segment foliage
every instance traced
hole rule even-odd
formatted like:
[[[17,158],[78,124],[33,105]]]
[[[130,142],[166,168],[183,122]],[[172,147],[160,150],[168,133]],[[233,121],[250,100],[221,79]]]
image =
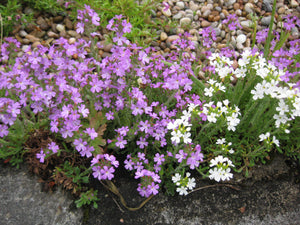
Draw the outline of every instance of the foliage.
[[[5,3],[1,3],[0,6],[0,13],[1,37],[1,41],[3,36],[8,36],[11,32],[16,24],[27,23],[31,21],[32,17],[32,15],[24,15],[21,10],[22,9],[21,4],[19,0],[10,0]]]

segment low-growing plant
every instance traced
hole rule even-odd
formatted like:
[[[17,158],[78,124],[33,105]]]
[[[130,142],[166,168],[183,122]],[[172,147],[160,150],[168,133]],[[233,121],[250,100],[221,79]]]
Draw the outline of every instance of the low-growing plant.
[[[26,15],[22,13],[22,5],[19,0],[10,0],[0,4],[0,9],[1,29],[1,42],[3,36],[8,36],[13,30],[15,26],[15,25],[23,23],[29,23],[32,19],[32,15]]]
[[[49,48],[41,45],[35,51],[28,47],[21,56],[13,53],[21,49],[11,49],[13,45],[19,46],[16,40],[7,38],[1,48],[1,62],[0,79],[1,97],[0,106],[1,114],[0,135],[6,143],[10,143],[10,134],[24,110],[33,115],[37,122],[46,121],[44,126],[57,138],[35,154],[41,163],[65,150],[89,159],[88,165],[72,167],[68,162],[57,168],[57,175],[72,180],[78,187],[87,182],[89,176],[96,178],[120,198],[121,202],[127,207],[112,180],[123,156],[125,169],[139,182],[137,189],[140,195],[149,199],[164,188],[169,195],[177,192],[181,195],[186,195],[196,187],[196,179],[190,176],[192,170],[198,171],[202,176],[218,182],[233,179],[233,172],[248,171],[249,167],[261,162],[265,162],[271,152],[277,151],[289,155],[293,150],[299,158],[300,143],[297,138],[299,134],[300,94],[294,83],[283,81],[284,71],[267,61],[258,51],[244,51],[239,58],[224,50],[221,54],[211,54],[207,52],[209,64],[206,68],[206,80],[202,81],[198,79],[194,70],[197,61],[192,51],[194,47],[187,33],[172,43],[176,50],[163,57],[151,47],[144,48],[133,43],[124,35],[131,32],[132,27],[127,18],[121,15],[114,16],[105,27],[112,33],[111,39],[114,44],[111,56],[101,59],[96,55],[101,46],[97,39],[99,35],[100,17],[90,6],[78,12],[77,32],[90,36],[94,39],[88,42],[83,39],[71,44],[64,38],[58,39],[55,44]],[[98,200],[93,190],[81,191],[81,197],[76,202],[77,206],[94,203]],[[6,148],[1,145],[0,152],[5,152]],[[208,34],[213,36],[213,30],[207,30]],[[69,145],[64,149],[58,146]]]

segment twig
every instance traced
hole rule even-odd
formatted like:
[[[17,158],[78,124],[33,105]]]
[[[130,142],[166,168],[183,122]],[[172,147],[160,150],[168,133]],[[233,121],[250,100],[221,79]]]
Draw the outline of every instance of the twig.
[[[235,190],[240,191],[240,189],[232,185],[228,184],[216,184],[214,185],[209,185],[197,188],[193,190],[188,193],[189,194],[196,191],[204,189],[209,188],[220,186],[224,186],[229,187]]]

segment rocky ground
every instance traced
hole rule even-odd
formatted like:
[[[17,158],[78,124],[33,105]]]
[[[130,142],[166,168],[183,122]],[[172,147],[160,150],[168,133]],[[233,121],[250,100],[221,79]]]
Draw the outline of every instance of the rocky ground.
[[[216,40],[209,51],[217,51],[223,48],[228,44],[229,48],[240,52],[245,48],[250,47],[253,30],[252,15],[257,17],[258,21],[257,31],[267,28],[270,25],[273,0],[221,0],[217,1],[209,0],[182,1],[174,0],[167,1],[169,5],[168,9],[162,5],[153,13],[155,17],[161,20],[166,21],[170,20],[178,23],[178,27],[172,28],[166,25],[163,29],[157,30],[157,38],[151,42],[151,46],[154,47],[163,54],[172,50],[171,42],[179,37],[178,34],[188,31],[192,36],[190,39],[196,44],[198,53],[203,51],[199,33],[206,27],[212,27],[216,32]],[[24,9],[24,13],[29,14],[34,13],[36,20],[30,24],[23,24],[16,27],[13,32],[14,36],[22,43],[24,52],[30,44],[34,48],[40,44],[47,45],[51,45],[57,39],[61,37],[67,38],[71,44],[75,42],[82,36],[76,32],[76,23],[71,21],[69,17],[60,15],[53,16],[35,12],[28,7]],[[282,25],[281,18],[287,15],[293,15],[300,18],[300,9],[299,2],[295,0],[286,1],[282,0],[278,0],[276,6],[275,25],[272,27],[280,33]],[[221,22],[230,14],[236,14],[242,27],[232,31],[225,25]],[[104,47],[99,50],[100,55],[105,57],[110,51],[112,46],[105,43],[105,29],[101,37]],[[300,37],[299,28],[296,27],[291,30],[292,35],[289,39],[296,39]]]
[[[258,167],[250,173],[250,178],[241,182],[240,177],[236,176],[235,180],[240,182],[231,186],[215,186],[202,189],[190,194],[186,197],[167,197],[161,194],[155,197],[140,210],[135,212],[131,212],[122,207],[118,198],[106,190],[98,183],[92,184],[100,191],[99,209],[76,209],[69,194],[59,189],[52,193],[42,193],[38,178],[27,173],[27,165],[22,165],[21,169],[12,168],[3,163],[0,164],[0,224],[16,225],[21,224],[105,224],[109,225],[126,224],[222,224],[300,224],[300,204],[299,167],[295,166],[284,158],[277,157],[267,166]],[[179,23],[178,27],[174,29],[167,27],[157,31],[157,38],[150,44],[163,54],[172,51],[171,41],[178,38],[178,35],[186,30],[192,34],[191,40],[201,49],[201,43],[199,32],[204,28],[210,26],[216,30],[217,39],[210,50],[217,51],[229,44],[230,48],[240,52],[245,48],[250,46],[251,35],[253,32],[251,14],[258,15],[258,31],[268,27],[270,22],[273,0],[224,0],[214,1],[210,0],[186,1],[169,0],[170,9],[164,10],[163,6],[159,7],[155,13],[156,17],[165,20],[170,19]],[[35,20],[33,24],[19,25],[12,34],[21,42],[23,51],[29,46],[36,47],[40,44],[51,45],[60,37],[68,38],[69,43],[74,43],[82,36],[76,32],[76,23],[66,16],[58,15],[54,16],[35,13]],[[137,206],[142,200],[137,194],[135,181],[121,174],[116,180],[116,184],[130,206]],[[300,17],[300,8],[298,0],[277,0],[276,20],[274,28],[280,32],[280,17],[290,14]],[[232,31],[222,24],[227,15],[234,13],[238,15],[242,28]],[[104,47],[98,51],[102,57],[109,55],[112,46],[105,43],[104,33],[102,39]],[[300,38],[299,29],[295,27],[292,31],[291,39]],[[213,185],[213,183],[202,181],[201,187]],[[34,11],[27,7],[23,12],[29,14]],[[194,54],[199,54],[200,50]]]

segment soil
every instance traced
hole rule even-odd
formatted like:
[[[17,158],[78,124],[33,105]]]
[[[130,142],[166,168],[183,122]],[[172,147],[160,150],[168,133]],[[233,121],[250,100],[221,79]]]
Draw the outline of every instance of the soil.
[[[203,224],[300,224],[300,195],[299,168],[295,167],[291,168],[291,161],[284,160],[282,156],[275,156],[269,164],[270,165],[259,166],[251,171],[251,177],[239,182],[240,177],[238,176],[229,184],[217,184],[206,180],[198,180],[197,184],[203,188],[196,191],[186,196],[167,196],[160,194],[151,199],[144,207],[137,211],[129,211],[123,207],[117,196],[110,193],[100,185],[96,185],[100,195],[100,205],[98,209],[91,208],[85,218],[84,224],[103,224],[112,225],[123,224],[138,225],[142,224],[157,225],[178,224],[182,225]],[[116,178],[118,181],[116,185],[129,206],[134,207],[138,206],[143,200],[136,191],[137,183],[125,176]]]

